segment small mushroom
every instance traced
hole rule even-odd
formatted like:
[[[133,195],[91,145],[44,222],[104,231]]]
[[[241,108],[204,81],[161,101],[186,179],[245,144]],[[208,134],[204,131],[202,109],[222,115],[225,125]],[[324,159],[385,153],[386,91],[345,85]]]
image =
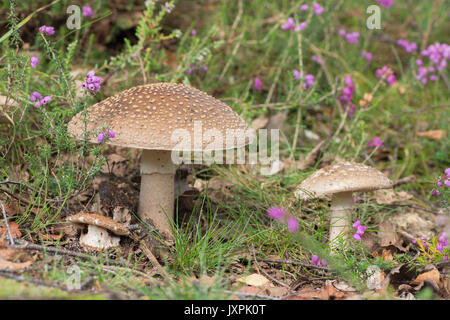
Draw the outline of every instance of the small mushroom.
[[[128,235],[129,231],[127,227],[107,217],[92,213],[81,213],[68,217],[67,220],[76,226],[84,230],[87,224],[88,229],[87,233],[82,233],[80,237],[80,244],[85,247],[97,250],[103,250],[119,246],[120,238],[121,235]]]
[[[248,138],[241,142],[238,138],[235,145],[230,148],[224,145],[226,139],[222,142],[214,141],[213,146],[209,140],[202,137],[201,145],[196,144],[197,124],[201,125],[202,132],[212,131],[221,133],[222,137],[227,137],[228,130],[247,130],[247,124],[235,112],[224,103],[199,90],[181,84],[167,83],[154,83],[130,88],[106,99],[90,107],[88,111],[88,116],[85,126],[83,113],[79,113],[69,122],[68,131],[72,136],[82,140],[85,135],[84,130],[94,132],[103,127],[111,129],[115,134],[115,138],[110,139],[105,143],[123,147],[143,149],[141,160],[141,184],[139,200],[138,216],[145,222],[155,226],[162,234],[172,236],[171,227],[174,214],[174,177],[177,166],[172,162],[172,151],[200,151],[223,150],[242,147],[249,143]],[[190,135],[189,145],[184,144],[180,146],[179,140],[173,139],[175,132],[184,132],[182,138]],[[90,136],[90,142],[97,143],[96,137]]]
[[[349,230],[350,222],[350,213],[355,207],[352,194],[354,192],[363,192],[381,189],[393,188],[393,182],[379,171],[374,168],[359,163],[349,162],[339,162],[339,163],[325,167],[317,171],[305,179],[298,187],[294,194],[299,199],[307,200],[314,198],[321,198],[330,195],[332,198],[330,212],[330,228],[329,241],[332,248],[338,236]]]

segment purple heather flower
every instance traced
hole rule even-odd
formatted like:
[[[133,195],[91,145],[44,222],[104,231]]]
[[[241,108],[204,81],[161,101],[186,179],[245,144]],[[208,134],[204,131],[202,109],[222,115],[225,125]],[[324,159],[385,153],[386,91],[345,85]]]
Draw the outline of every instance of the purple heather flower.
[[[358,42],[358,38],[360,34],[357,32],[353,32],[351,33],[347,33],[345,37],[346,37],[348,43],[356,43]]]
[[[55,27],[46,26],[44,25],[39,28],[39,32],[44,33],[48,35],[53,35],[55,33],[54,28]]]
[[[340,35],[338,36],[345,37],[346,35],[346,31],[343,29],[339,29],[338,34]]]
[[[315,2],[313,5],[313,9],[316,15],[321,15],[323,13],[324,9],[321,5]]]
[[[417,59],[416,61],[416,65],[418,66],[422,66],[423,65],[423,61],[421,59]]]
[[[254,80],[254,86],[256,90],[261,91],[262,89],[262,82],[260,78],[259,77],[255,77]]]
[[[30,100],[33,101],[39,100],[43,98],[43,96],[37,92],[35,90],[35,93],[34,91],[30,97]]]
[[[396,78],[391,69],[387,66],[383,66],[381,69],[377,69],[376,71],[376,75],[378,78],[385,77],[385,80],[391,85],[392,85],[396,82]]]
[[[86,81],[81,85],[83,89],[87,89],[92,92],[95,93],[97,93],[100,89],[100,85],[102,81],[102,78],[95,76],[95,74],[94,70],[92,70],[88,72],[86,76]]]
[[[352,226],[355,230],[356,228],[356,232],[353,236],[354,239],[358,241],[361,241],[362,238],[361,238],[364,233],[366,229],[366,227],[360,224],[360,223],[359,219],[358,221],[355,221]]]
[[[41,106],[41,102],[40,101],[36,101],[35,103],[35,107],[39,108]]]
[[[93,11],[91,7],[87,6],[83,6],[82,9],[82,15],[86,17],[90,17],[93,16]]]
[[[294,31],[299,32],[297,31],[301,31],[305,29],[307,25],[307,22],[301,22],[300,24],[295,27]]]
[[[368,142],[368,146],[374,148],[381,148],[383,146],[383,142],[381,138],[379,137],[375,137],[370,141]]]
[[[371,61],[373,57],[372,54],[372,53],[364,51],[363,53],[362,51],[361,57],[365,58],[367,61]]]
[[[312,264],[317,265],[318,262],[319,264],[319,257],[317,255],[313,255],[312,260]]]
[[[30,60],[30,64],[32,68],[36,68],[36,67],[39,62],[38,58],[34,56],[32,56]]]
[[[287,30],[291,29],[295,27],[295,22],[293,18],[291,17],[289,17],[287,21],[287,23],[283,24],[282,27],[283,30]]]
[[[197,37],[197,32],[194,28],[191,32],[191,35],[195,37],[196,35]]]
[[[417,44],[413,42],[410,42],[406,40],[402,39],[401,39],[397,41],[397,43],[400,47],[401,46],[409,53],[417,50]]]
[[[442,44],[438,42],[435,43],[429,46],[424,50],[421,52],[422,56],[427,56],[430,60],[435,66],[438,71],[442,70],[447,67],[447,62],[450,58],[450,46],[446,44]]]
[[[282,219],[285,215],[285,209],[281,207],[272,207],[267,210],[268,217],[273,218],[273,219],[278,220]]]
[[[45,96],[45,97],[41,99],[41,103],[45,105],[46,104],[51,100],[51,96]]]
[[[309,9],[309,8],[308,4],[304,4],[300,6],[300,10],[305,11]]]
[[[293,75],[296,79],[300,79],[301,77],[301,73],[300,71],[295,69],[295,70],[292,71]]]
[[[315,63],[321,64],[322,62],[322,61],[319,57],[314,55],[314,56],[311,57],[311,60],[317,62]]]
[[[436,184],[438,187],[442,187],[443,185],[444,184],[440,181],[437,181]]]
[[[115,138],[116,137],[114,131],[110,129],[108,131],[108,136],[111,138]]]
[[[438,76],[436,75],[430,75],[429,78],[430,81],[437,81],[438,80]]]
[[[306,82],[302,84],[304,88],[309,88],[313,86],[315,79],[314,75],[308,74],[304,76],[304,78]]]
[[[168,2],[164,3],[161,7],[161,9],[166,11],[166,12],[170,14],[173,10],[175,7],[174,5]]]
[[[286,219],[288,220],[286,221],[289,232],[294,233],[298,231],[298,220],[294,217],[290,217]]]
[[[431,191],[431,195],[440,196],[440,194],[441,194],[439,190],[434,189]]]
[[[100,143],[102,143],[104,139],[104,134],[103,133],[99,133],[97,137],[97,141]]]
[[[450,179],[449,181],[448,179],[444,181],[444,184],[448,187],[450,187]]]
[[[327,261],[324,259],[323,259],[319,261],[319,257],[317,255],[313,255],[311,262],[314,265],[318,267],[326,267],[327,265]]]
[[[352,226],[354,228],[358,228],[356,227],[360,226],[360,220],[358,220],[354,222]]]
[[[444,172],[446,176],[446,177],[450,177],[450,168],[446,168],[446,170]]]
[[[378,3],[382,6],[386,8],[388,8],[392,6],[394,2],[394,0],[376,0],[374,1]]]

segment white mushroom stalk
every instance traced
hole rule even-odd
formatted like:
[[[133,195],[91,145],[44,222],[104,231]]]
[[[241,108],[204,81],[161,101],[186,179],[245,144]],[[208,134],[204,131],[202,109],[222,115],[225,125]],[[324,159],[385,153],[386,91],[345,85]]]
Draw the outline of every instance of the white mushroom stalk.
[[[84,234],[81,234],[80,239],[80,244],[85,247],[98,249],[99,250],[104,250],[119,246],[120,241],[120,237],[116,236],[110,235],[106,229],[93,225],[88,225],[88,232]]]
[[[330,225],[329,238],[330,246],[334,248],[337,244],[337,240],[348,232],[349,230],[351,216],[351,212],[354,208],[354,203],[353,199],[352,192],[343,192],[341,193],[337,193],[332,195],[332,200],[330,210]]]
[[[176,166],[172,163],[170,151],[144,150],[141,159],[141,187],[140,191],[138,215],[145,222],[155,226],[161,232],[167,235],[171,235],[171,224],[173,220],[174,212],[174,177],[176,170]]]

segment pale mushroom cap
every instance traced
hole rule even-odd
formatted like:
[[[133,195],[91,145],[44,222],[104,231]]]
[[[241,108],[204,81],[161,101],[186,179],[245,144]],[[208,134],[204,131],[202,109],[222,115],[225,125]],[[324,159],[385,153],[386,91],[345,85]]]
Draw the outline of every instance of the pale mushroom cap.
[[[181,84],[167,83],[155,83],[129,88],[90,107],[88,115],[87,130],[94,133],[99,132],[105,125],[115,133],[115,138],[109,139],[109,144],[125,147],[154,150],[191,150],[196,151],[225,149],[227,130],[248,130],[247,124],[231,108],[224,103],[201,91]],[[210,148],[211,141],[203,141],[201,148],[194,147],[194,122],[201,123],[203,135],[207,130],[218,130],[223,137],[222,148]],[[69,122],[68,129],[70,134],[79,139],[83,139],[83,131],[84,127],[82,113],[80,112]],[[184,147],[180,148],[179,143],[171,139],[173,134],[178,128],[190,135],[191,144],[188,148]],[[238,148],[250,143],[244,139],[244,143],[238,141],[233,148]],[[89,135],[89,141],[96,143],[97,139],[95,135]]]
[[[341,162],[323,168],[310,175],[300,184],[295,192],[295,196],[300,199],[309,199],[315,197],[323,197],[327,195],[344,192],[370,191],[372,190],[392,188],[393,184],[391,180],[378,170],[372,167],[363,164],[351,162]]]
[[[94,225],[108,230],[117,235],[127,235],[130,233],[128,228],[122,224],[119,223],[107,217],[98,214],[92,213],[81,213],[68,217],[66,220],[76,225],[80,225],[84,224],[89,225]]]

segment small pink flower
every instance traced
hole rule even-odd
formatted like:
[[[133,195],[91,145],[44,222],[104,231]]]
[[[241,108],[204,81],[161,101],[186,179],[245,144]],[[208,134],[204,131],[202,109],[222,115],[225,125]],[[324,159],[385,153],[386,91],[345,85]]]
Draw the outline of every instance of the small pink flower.
[[[316,15],[321,15],[323,13],[324,9],[321,5],[315,2],[313,5],[313,9]]]
[[[293,18],[291,17],[289,17],[287,21],[287,23],[283,24],[282,27],[283,30],[287,30],[291,29],[295,27],[295,22]]]
[[[290,217],[286,219],[288,220],[286,221],[289,232],[294,233],[298,231],[298,220],[294,217]]]
[[[32,56],[30,60],[30,64],[32,68],[36,68],[36,67],[39,62],[38,58],[34,56]]]
[[[305,11],[309,9],[309,6],[306,4],[304,4],[300,6],[300,10]]]
[[[293,74],[296,79],[300,79],[301,77],[301,73],[300,71],[295,69],[295,70],[292,71]]]
[[[111,138],[115,138],[115,132],[114,134],[113,130],[109,129],[111,130],[108,130],[108,136]]]
[[[53,35],[55,33],[54,28],[55,27],[46,26],[44,25],[39,28],[39,32],[44,33],[48,35]]]
[[[197,32],[194,28],[191,32],[191,34],[193,37],[197,36]]]
[[[91,7],[87,6],[83,6],[82,9],[82,15],[86,17],[90,17],[93,16],[93,11]]]
[[[295,27],[294,31],[296,31],[296,32],[304,30],[306,28],[307,24],[306,22],[302,22],[297,26]]]
[[[260,78],[259,77],[255,77],[254,80],[254,86],[256,90],[261,91],[262,89],[262,82]]]
[[[285,215],[285,209],[281,207],[272,207],[267,210],[268,217],[273,218],[273,219],[278,220],[282,219]]]
[[[361,57],[365,58],[367,61],[371,61],[373,57],[372,54],[372,53],[364,51],[361,55]]]
[[[100,143],[102,143],[104,139],[104,134],[103,133],[99,133],[97,137],[97,141]]]
[[[381,148],[383,146],[383,142],[381,138],[379,137],[375,137],[370,141],[368,142],[368,146],[374,148]]]
[[[382,6],[386,8],[388,8],[392,6],[394,2],[394,0],[374,0]]]

